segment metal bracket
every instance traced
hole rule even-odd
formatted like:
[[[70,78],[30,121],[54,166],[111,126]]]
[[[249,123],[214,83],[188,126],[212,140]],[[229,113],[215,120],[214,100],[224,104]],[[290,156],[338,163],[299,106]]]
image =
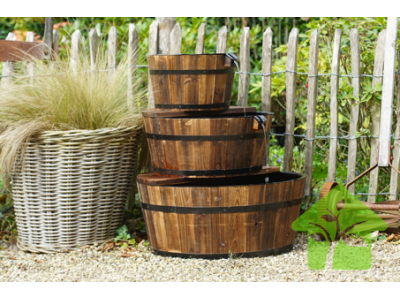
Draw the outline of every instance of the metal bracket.
[[[377,160],[376,164],[375,164],[368,169],[352,180],[346,184],[345,189],[345,201],[347,198],[347,192],[349,187],[361,178],[368,174],[369,173],[378,166],[379,159],[379,155],[380,143],[378,143],[377,148]],[[388,150],[389,152],[389,159],[388,163],[390,167],[400,174],[400,172],[397,168],[393,166],[391,162],[393,159],[392,151],[394,148],[390,141]]]
[[[265,124],[267,120],[267,118],[263,115],[257,115],[252,118],[254,118],[253,127],[254,130],[265,129]]]

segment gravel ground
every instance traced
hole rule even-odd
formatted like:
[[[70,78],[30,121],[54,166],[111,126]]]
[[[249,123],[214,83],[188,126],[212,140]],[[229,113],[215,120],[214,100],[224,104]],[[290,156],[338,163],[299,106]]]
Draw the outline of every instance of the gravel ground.
[[[136,281],[140,282],[147,281],[278,281],[400,281],[400,245],[386,244],[379,242],[372,245],[372,268],[364,271],[340,271],[332,270],[332,250],[328,254],[327,266],[325,271],[314,271],[309,269],[307,265],[307,245],[305,236],[297,236],[295,245],[295,249],[291,252],[284,254],[262,258],[234,258],[215,260],[168,258],[155,255],[145,247],[132,252],[125,252],[119,249],[108,252],[100,252],[94,247],[88,247],[67,253],[51,254],[31,254],[18,251],[16,247],[0,243],[0,281],[64,281],[73,282],[82,281],[111,282],[118,281],[129,282]]]

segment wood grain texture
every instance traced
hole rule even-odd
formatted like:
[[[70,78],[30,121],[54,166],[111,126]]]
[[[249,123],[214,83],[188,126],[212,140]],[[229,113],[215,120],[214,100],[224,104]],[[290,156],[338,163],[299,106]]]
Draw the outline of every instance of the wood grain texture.
[[[203,23],[199,26],[195,52],[197,54],[204,54],[204,46],[205,32],[205,28],[206,24],[204,23]]]
[[[188,111],[169,110],[151,109],[145,110],[142,112],[143,116],[149,118],[182,117],[194,117],[192,116],[201,117],[224,116],[231,115],[231,116],[236,115],[243,115],[250,113],[256,113],[257,111],[255,107],[251,107],[231,106],[228,110],[220,111],[199,111],[195,113]]]
[[[46,17],[45,20],[45,26],[43,40],[44,47],[45,45],[43,59],[47,60],[51,60],[52,59],[53,45],[53,31],[54,17]]]
[[[381,114],[386,117],[381,118],[379,156],[379,161],[378,165],[381,167],[387,167],[390,158],[389,155],[389,146],[391,142],[391,131],[393,111],[393,101],[395,78],[395,61],[397,40],[398,24],[398,17],[387,17],[387,27],[385,43],[385,65],[383,75],[382,97],[381,106]]]
[[[59,55],[59,45],[60,35],[58,31],[59,30],[54,29],[53,32],[53,51],[52,56],[53,54],[52,60],[54,60],[58,59]]]
[[[215,110],[226,110],[230,102],[234,76],[234,68],[233,61],[227,68],[225,64],[226,60],[226,56],[222,54],[217,54],[213,55],[148,55],[149,70],[220,70],[227,71],[230,73],[208,74],[154,74],[150,75],[154,102],[155,106],[166,105],[164,108],[178,110],[208,111]],[[190,108],[184,107],[179,107],[179,105],[194,105]],[[201,107],[204,105],[217,105],[217,107]],[[167,107],[171,105],[175,105],[173,108]]]
[[[169,54],[179,54],[181,53],[182,43],[182,31],[179,23],[176,23],[172,30],[170,34],[170,37]]]
[[[3,78],[1,80],[1,86],[4,87],[8,85],[12,82],[13,78],[12,77],[14,73],[14,66],[13,62],[6,60],[1,60],[4,61],[3,66],[2,74]],[[6,40],[9,41],[16,41],[16,37],[14,33],[11,32],[7,34]],[[0,53],[5,53],[7,57],[8,56],[10,55],[10,49],[11,47],[4,48],[0,45]],[[5,42],[4,44],[4,41],[1,45],[9,45],[9,43]],[[13,52],[17,55],[21,55],[19,50],[18,52]],[[11,76],[9,77],[6,76]]]
[[[351,110],[349,130],[348,154],[348,160],[347,183],[355,178],[355,172],[357,153],[357,139],[355,139],[355,135],[358,130],[359,108],[359,103],[353,100],[351,102]],[[359,35],[357,29],[353,28],[350,33],[351,58],[352,74],[354,76],[360,76],[360,56]],[[353,94],[358,100],[360,95],[360,77],[353,77],[352,80]],[[355,185],[351,185],[348,191],[354,194]]]
[[[169,54],[170,52],[170,34],[176,23],[176,18],[174,17],[157,17],[158,29],[158,46],[157,51],[155,54],[157,53],[162,54]]]
[[[136,94],[135,87],[135,79],[137,68],[138,51],[139,37],[138,32],[134,24],[129,24],[129,28],[128,51],[128,87],[127,104],[129,109],[135,113],[138,111],[138,107],[134,107],[133,104],[134,95]]]
[[[158,53],[158,23],[159,22],[155,21],[150,25],[149,32],[149,47],[148,54],[150,55],[154,55]],[[154,104],[153,84],[151,81],[151,77],[149,73],[148,75],[148,85],[149,95],[148,104],[148,108],[151,109],[155,107]]]
[[[31,42],[32,38],[30,38],[30,41],[23,42],[21,41],[16,41],[15,33],[9,33],[8,37],[11,40],[5,39],[7,40],[0,40],[0,62],[12,62],[30,59],[31,56],[37,59],[42,59],[43,55],[43,44],[35,42],[33,37],[33,42]]]
[[[34,66],[32,62],[29,62],[26,67],[26,74],[29,76],[33,76],[34,74]],[[35,36],[33,32],[29,31],[26,36],[26,42],[35,42]],[[33,82],[32,78],[29,79],[31,83]]]
[[[98,53],[99,47],[99,43],[98,39],[99,39],[96,29],[92,28],[89,33],[89,46],[90,52],[91,66],[91,70],[95,70],[96,68],[96,64]]]
[[[336,176],[337,156],[337,145],[338,143],[336,137],[338,137],[338,105],[337,96],[339,89],[339,76],[332,75],[331,78],[330,108],[331,120],[330,131],[330,135],[332,138],[329,142],[329,149],[328,172],[327,181],[334,181]],[[336,28],[335,33],[332,58],[331,73],[334,74],[339,74],[340,70],[340,57],[341,41],[342,31]]]
[[[151,247],[155,249],[172,253],[197,254],[226,254],[245,253],[277,248],[289,245],[294,242],[295,235],[291,227],[291,223],[298,218],[300,211],[300,204],[283,208],[261,211],[230,213],[203,213],[199,214],[189,213],[162,212],[144,209],[145,221]],[[212,183],[214,179],[205,180],[201,183],[186,183],[161,186],[151,185],[150,177],[157,178],[151,174],[142,174],[138,176],[138,185],[141,202],[146,204],[176,207],[200,207],[204,208],[245,206],[271,203],[284,202],[301,198],[304,188],[305,178],[298,175],[286,175],[278,172],[273,184],[263,183],[265,175],[258,175],[252,185],[243,177],[221,183]],[[144,182],[140,177],[145,177]]]
[[[263,33],[262,68],[262,74],[269,74],[272,72],[273,58],[273,51],[272,47],[273,35],[271,28],[269,28]],[[271,111],[271,80],[272,76],[262,76],[262,111]]]
[[[284,160],[283,171],[291,171],[293,163],[293,159],[294,137],[291,135],[294,134],[295,116],[296,85],[296,73],[290,72],[286,72],[286,124],[285,133],[290,135],[285,135],[285,141]],[[293,28],[290,33],[289,38],[288,45],[287,60],[286,69],[290,71],[297,71],[297,52],[298,38],[299,32],[297,28]]]
[[[250,27],[245,27],[240,38],[240,71],[245,73],[241,73],[239,77],[238,106],[247,106],[248,102],[248,96],[250,76],[249,74],[245,74],[250,72]]]
[[[305,189],[304,191],[305,195],[312,195],[312,184],[313,162],[314,143],[315,131],[316,105],[318,94],[317,92],[318,88],[318,66],[319,44],[319,34],[318,30],[314,30],[311,34],[310,41],[309,66],[308,89],[307,116],[307,124],[306,137],[310,140],[306,140],[305,165],[305,174],[306,178]]]
[[[226,53],[227,49],[227,43],[228,33],[227,28],[228,27],[224,26],[218,31],[218,37],[217,42],[216,53]]]
[[[262,66],[262,74],[269,74],[272,72],[273,58],[273,48],[272,50],[273,34],[271,28],[267,28],[263,35]],[[261,110],[267,112],[271,111],[271,86],[272,76],[262,76],[262,103]],[[265,165],[269,165],[269,139],[267,139],[266,144],[266,150]]]
[[[171,140],[164,137],[152,138],[147,137],[153,166],[159,169],[158,173],[171,174],[175,171],[211,171],[220,172],[226,170],[234,170],[235,175],[249,172],[248,167],[261,167],[264,161],[265,153],[265,138],[262,129],[253,130],[253,116],[258,113],[249,113],[245,116],[241,115],[212,117],[202,116],[198,118],[194,117],[147,117],[144,112],[144,121],[146,133],[151,134],[175,137]],[[265,114],[266,119],[265,130],[268,134],[270,130],[272,115]],[[251,136],[245,139],[235,139],[230,136],[246,135],[248,134],[259,134],[259,136]],[[189,136],[204,136],[204,140],[199,139],[193,141],[181,140]],[[221,140],[206,141],[208,136],[219,136]],[[197,174],[193,177],[203,177]],[[184,175],[191,178],[191,175]],[[219,176],[227,176],[223,174]]]
[[[377,76],[382,76],[383,72],[384,62],[384,49],[386,33],[386,30],[382,30],[378,36],[377,46],[375,51],[374,66],[373,74],[377,77],[372,78],[372,88],[374,89],[378,83],[382,84],[382,77]],[[380,126],[381,112],[380,101],[377,101],[377,99],[372,99],[371,110],[371,122],[372,124],[370,132],[371,136],[379,136]],[[376,203],[376,195],[372,195],[378,193],[377,192],[379,169],[380,168],[376,168],[370,172],[369,190],[368,203]],[[371,142],[371,149],[370,166],[376,165],[377,160],[378,150],[378,139],[372,137]]]
[[[142,174],[137,178],[137,182],[147,186],[164,186],[184,184],[190,184],[202,182],[206,183],[209,178],[200,179],[196,178],[178,177],[172,177],[159,175],[155,173],[145,173],[147,174]],[[265,175],[279,172],[281,167],[264,167],[261,171],[251,173],[245,176],[254,176]],[[258,193],[255,198],[253,197],[249,197],[249,204],[259,204],[256,199],[258,198]]]
[[[397,105],[397,109],[396,113],[397,117],[396,127],[394,137],[395,135],[394,143],[393,158],[392,165],[398,168],[400,164],[400,105]],[[397,196],[399,188],[399,177],[396,171],[392,169],[391,171],[390,184],[390,193],[389,200],[397,200],[398,198]],[[397,103],[400,103],[400,74],[397,72]],[[398,55],[398,70],[400,73],[400,49]]]
[[[76,71],[77,69],[78,64],[79,60],[79,52],[81,41],[82,36],[80,31],[78,30],[77,30],[72,34],[71,41],[71,48],[70,67],[71,69]]]
[[[117,31],[115,26],[112,26],[109,31],[108,34],[108,39],[107,43],[108,47],[108,65],[109,73],[110,77],[115,71],[116,66],[117,68],[117,37],[118,39]]]

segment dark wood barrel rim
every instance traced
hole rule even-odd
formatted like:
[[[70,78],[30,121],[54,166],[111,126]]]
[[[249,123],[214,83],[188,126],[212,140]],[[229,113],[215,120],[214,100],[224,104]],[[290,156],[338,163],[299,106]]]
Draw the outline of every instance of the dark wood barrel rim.
[[[220,108],[224,108],[228,109],[230,105],[230,103],[228,102],[222,102],[224,103],[206,104],[203,105],[201,104],[155,104],[156,109],[157,108],[166,109],[207,109]]]
[[[245,174],[247,173],[258,172],[262,169],[262,165],[258,166],[256,166],[248,168],[228,169],[222,170],[177,170],[169,169],[155,168],[154,166],[154,172],[161,174],[169,175],[186,176],[211,176],[234,175]]]
[[[232,68],[220,69],[212,69],[192,70],[177,70],[159,69],[155,69],[149,70],[150,75],[198,75],[219,74],[225,74],[234,73],[235,71],[234,67],[230,67]]]
[[[224,141],[237,140],[254,139],[265,138],[264,133],[256,133],[237,135],[165,135],[146,133],[147,138],[157,140],[181,141]],[[265,134],[268,136],[269,132]]]
[[[151,118],[155,118],[178,119],[215,119],[220,118],[218,119],[235,118],[249,118],[262,115],[271,118],[274,114],[275,113],[260,111],[262,112],[247,112],[246,109],[243,109],[243,112],[239,113],[240,112],[231,113],[233,114],[226,113],[222,115],[218,115],[218,113],[212,114],[211,115],[206,112],[183,112],[182,115],[178,116],[159,116],[152,114],[147,114],[145,110],[143,113],[142,113],[144,117]]]
[[[302,198],[291,200],[280,202],[268,203],[255,205],[239,206],[213,207],[190,207],[172,206],[152,205],[154,204],[141,203],[142,209],[153,211],[168,213],[189,214],[218,214],[241,213],[256,212],[272,210],[276,210],[281,208],[285,208],[301,204]]]
[[[143,117],[152,118],[168,118],[172,117],[193,116],[198,117],[202,116],[207,117],[218,115],[219,117],[235,115],[242,115],[243,117],[243,112],[246,111],[246,114],[253,113],[257,113],[256,108],[251,106],[249,107],[232,106],[225,110],[221,110],[215,111],[217,110],[202,111],[204,110],[196,111],[190,111],[182,110],[178,111],[164,110],[156,109],[158,108],[144,110],[142,113]],[[211,105],[219,105],[222,103],[215,103]],[[176,105],[187,105],[185,104],[173,104]],[[168,104],[158,104],[161,105],[170,105]],[[196,104],[187,104],[190,105],[198,105]],[[221,104],[225,104],[225,102]]]
[[[153,249],[154,253],[163,256],[167,256],[185,258],[190,258],[213,259],[219,259],[228,258],[232,256],[237,257],[261,257],[280,254],[292,251],[293,249],[293,244],[289,244],[289,245],[277,248],[257,251],[252,252],[225,254],[197,254],[179,253],[163,251]]]
[[[236,187],[243,186],[266,185],[275,184],[279,184],[284,182],[293,181],[303,180],[305,176],[305,175],[300,174],[292,172],[278,172],[282,174],[295,175],[299,176],[298,178],[279,181],[267,183],[252,183],[241,185],[231,185],[227,184],[221,185],[225,187],[238,186]],[[184,186],[185,185],[180,186],[179,184],[165,184],[161,186],[172,186],[182,188],[189,188],[194,187],[190,185]],[[152,186],[142,180],[142,179],[139,174],[137,181],[137,182],[146,186]],[[201,179],[198,178],[185,178],[185,182],[197,181]],[[200,187],[205,188],[212,187],[212,186],[204,184],[205,185],[196,185],[195,187]],[[269,174],[264,174],[254,175],[257,176],[265,176],[267,177],[272,175],[274,173],[267,173]],[[201,178],[202,181],[208,180],[212,180],[212,178]],[[247,174],[246,175],[242,175],[242,176],[246,176]],[[157,185],[152,185],[155,186],[159,186]],[[237,177],[235,178],[239,178],[241,177]],[[179,177],[182,178],[184,177]]]

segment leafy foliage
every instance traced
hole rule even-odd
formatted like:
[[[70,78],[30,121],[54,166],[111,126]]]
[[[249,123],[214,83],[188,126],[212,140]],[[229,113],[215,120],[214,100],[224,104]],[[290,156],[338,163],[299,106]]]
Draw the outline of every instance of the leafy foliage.
[[[114,241],[116,242],[121,240],[126,241],[130,239],[131,238],[131,234],[130,236],[128,229],[126,225],[123,225],[123,226],[119,228],[116,230],[117,236]]]

